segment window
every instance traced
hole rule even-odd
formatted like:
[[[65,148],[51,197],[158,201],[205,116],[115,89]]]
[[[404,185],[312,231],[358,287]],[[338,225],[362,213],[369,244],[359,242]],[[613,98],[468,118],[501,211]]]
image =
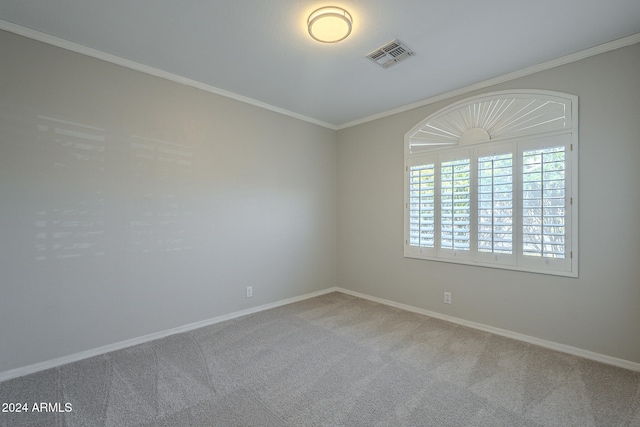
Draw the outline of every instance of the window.
[[[466,100],[440,111],[429,117],[412,129],[406,136],[405,256],[409,257],[577,277],[577,99],[570,95],[547,92],[500,92]]]
[[[478,158],[478,200],[477,207],[478,237],[478,252],[512,254],[513,248],[513,152],[494,156],[486,156]]]

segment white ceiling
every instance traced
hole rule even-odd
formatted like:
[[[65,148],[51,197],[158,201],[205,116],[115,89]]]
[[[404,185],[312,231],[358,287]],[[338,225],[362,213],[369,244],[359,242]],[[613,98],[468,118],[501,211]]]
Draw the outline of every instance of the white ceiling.
[[[0,0],[0,19],[18,25],[254,100],[336,128],[419,101],[631,35],[640,33],[640,0],[442,0],[438,1],[410,0],[234,0]],[[342,6],[354,17],[353,31],[349,38],[337,44],[321,44],[310,38],[306,29],[306,19],[313,10],[326,5]],[[383,69],[366,58],[366,54],[397,37],[417,54],[413,57],[388,69]]]

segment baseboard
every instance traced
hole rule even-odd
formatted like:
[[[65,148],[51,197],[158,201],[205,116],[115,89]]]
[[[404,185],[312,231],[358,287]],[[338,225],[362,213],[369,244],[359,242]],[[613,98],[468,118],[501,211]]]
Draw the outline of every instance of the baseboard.
[[[479,330],[525,342],[541,346],[550,349],[573,355],[614,366],[640,372],[640,363],[629,361],[554,342],[541,339],[502,329],[489,326],[420,308],[372,296],[358,292],[342,288],[335,288],[336,291],[408,311],[424,315]]]
[[[640,363],[625,360],[558,343],[553,342],[498,328],[493,327],[389,300],[338,287],[332,287],[323,290],[294,297],[223,315],[171,329],[115,343],[57,358],[0,373],[0,382],[45,370],[144,343],[179,333],[186,332],[199,328],[281,306],[297,302],[336,291],[408,311],[420,314],[483,331],[529,343],[614,366],[640,372]]]
[[[144,343],[176,334],[189,331],[236,318],[304,300],[329,293],[337,291],[339,288],[334,287],[290,298],[219,316],[209,319],[170,329],[115,343],[61,357],[11,370],[0,372],[0,382],[60,366],[92,357]]]

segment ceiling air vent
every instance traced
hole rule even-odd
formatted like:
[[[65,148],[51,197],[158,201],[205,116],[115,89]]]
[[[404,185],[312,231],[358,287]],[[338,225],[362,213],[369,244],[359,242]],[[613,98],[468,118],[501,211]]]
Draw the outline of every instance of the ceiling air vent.
[[[365,56],[371,60],[384,68],[388,68],[416,54],[400,41],[396,39],[373,51]]]

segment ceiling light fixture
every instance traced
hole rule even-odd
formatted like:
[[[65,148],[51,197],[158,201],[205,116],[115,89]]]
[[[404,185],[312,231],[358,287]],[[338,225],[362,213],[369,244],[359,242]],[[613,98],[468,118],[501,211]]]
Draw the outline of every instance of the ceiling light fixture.
[[[353,20],[350,14],[345,10],[341,8],[333,6],[327,6],[316,10],[308,17],[308,31],[311,37],[316,40],[323,43],[335,43],[345,39],[351,33]]]

